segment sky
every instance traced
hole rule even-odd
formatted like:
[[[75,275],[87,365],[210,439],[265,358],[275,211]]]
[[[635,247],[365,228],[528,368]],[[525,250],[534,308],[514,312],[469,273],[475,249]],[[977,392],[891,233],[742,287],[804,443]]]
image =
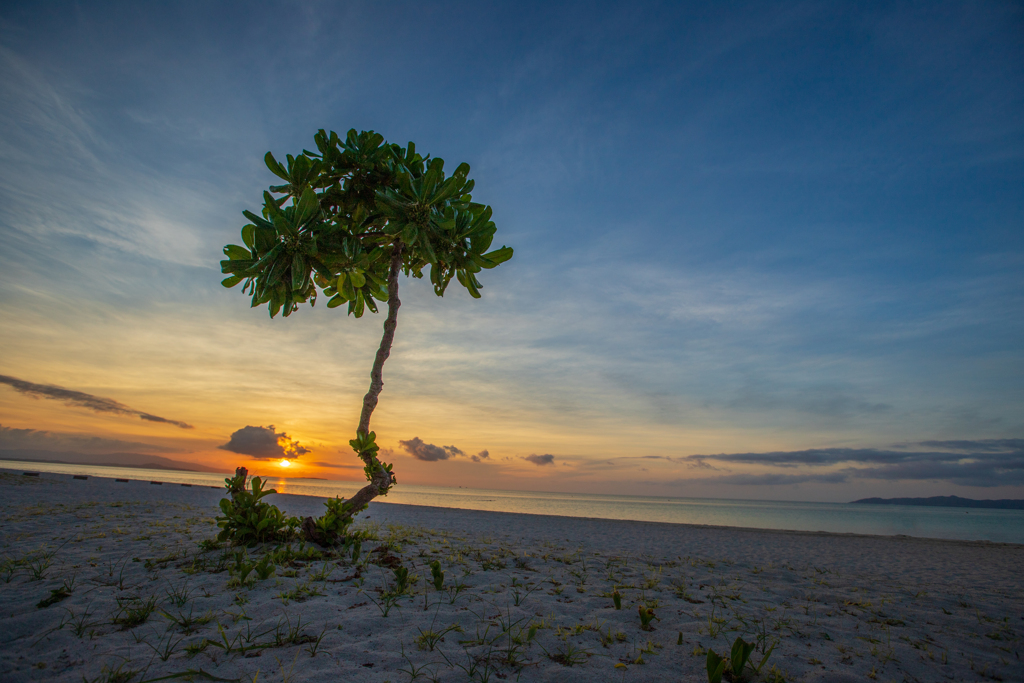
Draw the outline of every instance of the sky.
[[[6,3],[0,18],[0,454],[140,454],[220,468],[360,481],[362,470],[350,447],[384,317],[316,307],[274,320],[220,283],[219,259],[275,179],[262,160],[311,148],[316,130],[377,130],[387,139],[473,168],[474,198],[493,207],[497,244],[513,246],[515,258],[484,275],[481,301],[454,287],[441,299],[423,281],[403,280],[397,333],[373,427],[402,484],[647,495],[838,501],[874,496],[1024,497],[1024,9],[1020,2],[486,3],[316,2],[294,3]]]

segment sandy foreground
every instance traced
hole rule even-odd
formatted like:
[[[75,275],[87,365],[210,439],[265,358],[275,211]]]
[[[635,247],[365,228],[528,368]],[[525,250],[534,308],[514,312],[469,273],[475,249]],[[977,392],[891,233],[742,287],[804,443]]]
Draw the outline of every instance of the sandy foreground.
[[[758,675],[747,669],[747,681],[1023,681],[1024,545],[772,531],[510,514],[374,503],[357,524],[373,534],[356,562],[295,542],[290,553],[278,547],[272,574],[261,579],[254,569],[240,582],[237,567],[256,563],[275,548],[240,549],[200,545],[217,534],[213,521],[222,490],[43,473],[39,478],[1,472],[0,494],[0,680],[149,681],[161,680],[304,681],[705,681],[706,649],[726,654],[737,635],[759,645],[750,659],[756,664],[776,644]],[[320,515],[321,499],[281,495],[270,499],[291,515]],[[394,598],[397,564],[409,568],[409,591]],[[428,564],[437,559],[445,572],[443,590],[434,589]],[[654,609],[653,630],[641,630],[640,602]],[[614,609],[612,591],[621,594],[621,610]]]

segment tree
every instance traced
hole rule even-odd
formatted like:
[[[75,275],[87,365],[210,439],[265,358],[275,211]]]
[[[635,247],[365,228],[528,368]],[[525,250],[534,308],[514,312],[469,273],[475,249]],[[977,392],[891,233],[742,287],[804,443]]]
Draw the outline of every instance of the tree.
[[[453,277],[475,298],[481,297],[477,274],[511,259],[514,251],[509,247],[488,251],[496,230],[490,207],[472,201],[473,180],[467,178],[471,167],[463,162],[446,178],[443,159],[420,156],[411,141],[406,148],[389,143],[376,132],[350,130],[345,139],[321,129],[315,136],[317,151],[288,156],[282,166],[269,151],[264,159],[271,172],[286,182],[264,191],[261,215],[243,211],[250,223],[241,229],[244,246],[227,245],[221,271],[229,275],[221,284],[230,288],[242,283],[242,292],[251,296],[251,307],[267,305],[271,319],[281,311],[286,318],[305,302],[315,306],[318,296],[326,296],[328,309],[347,304],[348,314],[360,318],[367,309],[377,313],[376,301],[388,303],[383,335],[372,367],[370,387],[364,398],[355,438],[349,442],[363,463],[368,484],[344,505],[344,512],[352,517],[397,483],[391,464],[380,461],[370,420],[383,386],[383,365],[389,356],[397,323],[399,274],[421,278],[426,267],[436,295],[442,297]]]

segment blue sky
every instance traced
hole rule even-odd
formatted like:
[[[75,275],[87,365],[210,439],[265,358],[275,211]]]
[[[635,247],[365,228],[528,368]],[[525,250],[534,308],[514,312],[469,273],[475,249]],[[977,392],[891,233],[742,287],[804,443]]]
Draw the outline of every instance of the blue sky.
[[[820,500],[904,493],[1021,497],[1024,422],[1024,12],[1019,3],[903,3],[529,4],[275,3],[119,4],[21,3],[0,12],[0,240],[1,375],[101,396],[196,427],[188,433],[0,388],[0,425],[64,444],[78,436],[144,444],[190,461],[221,458],[232,434],[246,426],[271,426],[312,450],[298,461],[343,464],[381,322],[319,309],[274,322],[219,285],[218,259],[272,179],[261,158],[309,149],[316,129],[371,129],[455,163],[466,161],[515,259],[487,275],[482,302],[454,292],[439,301],[420,282],[404,284],[402,318],[375,427],[411,483]],[[839,450],[823,465],[771,455],[813,449],[877,449],[892,454],[909,448],[924,469],[867,473],[878,460]],[[400,444],[412,440],[491,457],[424,460]],[[969,441],[950,462],[947,448],[922,443]],[[714,454],[763,454],[761,458],[685,459]],[[974,468],[969,478],[943,468]]]

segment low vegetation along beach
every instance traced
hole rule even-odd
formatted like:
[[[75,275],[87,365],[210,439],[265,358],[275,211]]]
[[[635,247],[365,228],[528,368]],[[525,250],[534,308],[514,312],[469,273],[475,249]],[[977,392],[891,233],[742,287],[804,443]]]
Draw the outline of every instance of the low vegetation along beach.
[[[749,653],[740,672],[725,664],[723,680],[778,681],[861,681],[1020,680],[1024,609],[1019,570],[1024,564],[1024,548],[1020,545],[770,531],[524,515],[373,503],[348,531],[348,542],[327,548],[299,540],[242,546],[219,540],[215,518],[225,491],[196,486],[5,472],[0,477],[3,504],[0,537],[0,678],[6,681],[51,680],[120,681],[190,680],[229,681],[708,681],[709,650],[724,658]],[[278,495],[269,498],[290,516],[322,516],[323,499]]]

